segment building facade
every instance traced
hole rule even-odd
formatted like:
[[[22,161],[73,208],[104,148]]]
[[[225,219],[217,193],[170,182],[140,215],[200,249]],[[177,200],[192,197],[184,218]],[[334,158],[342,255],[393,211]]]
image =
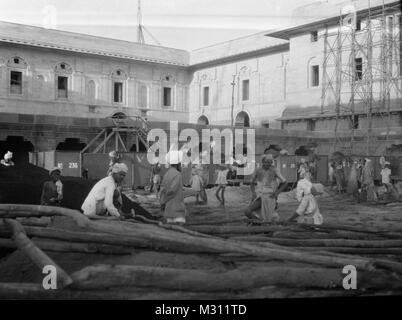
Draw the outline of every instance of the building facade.
[[[180,50],[9,23],[0,21],[0,150],[16,144],[38,151],[53,149],[68,139],[81,139],[77,143],[87,144],[105,124],[105,119],[117,115],[146,117],[150,123],[176,120],[182,123],[250,127],[258,127],[261,135],[269,134],[264,128],[276,129],[275,136],[284,135],[298,141],[301,135],[319,143],[319,152],[327,154],[343,148],[368,152],[367,145],[377,146],[370,153],[380,153],[393,144],[402,144],[401,9],[398,1],[372,0],[369,8],[367,1],[342,2],[334,1],[318,2],[297,9],[293,15],[306,17],[281,30],[259,33],[189,52]]]

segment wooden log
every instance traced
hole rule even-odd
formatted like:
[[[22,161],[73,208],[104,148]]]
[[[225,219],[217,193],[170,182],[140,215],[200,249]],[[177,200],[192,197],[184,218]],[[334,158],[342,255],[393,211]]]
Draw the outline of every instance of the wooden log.
[[[51,218],[49,217],[43,217],[39,218],[17,218],[16,220],[20,222],[23,226],[28,225],[26,226],[31,226],[48,227],[51,222]]]
[[[383,234],[389,237],[401,238],[401,233],[402,229],[398,228],[383,228],[363,226],[357,226],[345,225],[330,223],[325,222],[324,224],[320,225],[314,225],[302,224],[290,222],[281,222],[275,226],[281,226],[285,231],[287,227],[295,228],[291,230],[295,230],[297,229],[302,230],[339,231],[340,230],[364,233]],[[252,219],[246,219],[247,222],[251,223],[255,222],[262,226],[273,225],[267,222],[256,221]]]
[[[326,251],[349,254],[353,254],[376,255],[402,255],[402,247],[398,248],[392,247],[394,248],[365,248],[343,247],[325,247],[325,251]],[[300,249],[307,251],[313,252],[316,251],[321,251],[324,249],[320,247],[300,247]]]
[[[11,204],[0,204],[0,218],[8,218],[31,217],[54,216],[60,215],[61,216],[66,216],[71,218],[81,227],[86,227],[90,221],[87,217],[78,211],[60,207],[47,206],[33,205]]]
[[[212,225],[216,226],[217,225],[234,223],[241,222],[245,222],[245,219],[247,218],[235,218],[231,219],[207,219],[209,220],[204,219],[200,220],[193,219],[187,222],[186,222],[185,226],[189,228],[190,228],[193,226],[197,226],[201,225],[204,226],[208,225]]]
[[[15,243],[19,249],[27,255],[33,262],[42,271],[44,267],[49,265],[54,266],[57,272],[57,279],[58,287],[62,288],[72,283],[72,280],[69,275],[41,250],[26,236],[24,229],[20,223],[14,220],[10,219],[5,219],[6,224],[12,229],[13,234],[12,238]]]
[[[61,240],[74,242],[102,244],[111,245],[132,247],[147,248],[152,247],[157,248],[163,248],[163,246],[159,247],[151,242],[137,237],[131,236],[123,236],[125,237],[110,234],[98,233],[94,232],[72,231],[68,231],[60,229],[53,228],[49,228],[31,227],[26,226],[25,230],[28,236],[40,238]],[[7,237],[11,235],[3,229],[0,228],[0,236]]]
[[[283,238],[261,237],[237,237],[236,239],[251,241],[255,241],[262,242],[261,240],[272,243],[285,246],[300,247],[341,247],[364,248],[381,248],[402,247],[402,240],[362,240],[340,239],[287,239]]]
[[[373,259],[349,256],[339,257],[333,257],[315,253],[309,253],[280,246],[270,248],[258,246],[243,242],[213,238],[196,237],[183,233],[162,229],[152,225],[140,224],[129,224],[117,221],[90,221],[87,230],[102,234],[98,234],[98,240],[105,244],[106,234],[115,235],[114,241],[124,241],[129,245],[158,249],[162,248],[169,251],[186,252],[227,253],[241,253],[247,255],[263,257],[276,260],[285,260],[320,265],[337,267],[352,264],[364,270],[370,270],[376,267]],[[49,236],[48,232],[43,227],[37,236],[49,238],[57,237],[57,235]],[[402,268],[398,264],[393,266],[395,271],[402,272]],[[93,235],[87,235],[88,242],[93,239]]]
[[[215,292],[221,292],[237,290],[248,290],[269,285],[297,288],[307,287],[312,288],[328,288],[341,287],[344,276],[341,269],[317,268],[301,268],[279,267],[257,268],[242,270],[232,270],[225,272],[214,272],[202,270],[164,268],[144,266],[126,266],[97,265],[87,267],[74,273],[72,277],[74,281],[72,288],[77,289],[95,289],[130,286],[143,287],[155,287],[163,289],[188,291]],[[366,273],[362,271],[359,275],[359,282],[360,288],[384,288],[393,289],[402,287],[402,283],[398,277],[379,275],[375,273]]]
[[[277,260],[285,260],[329,266],[342,266],[351,264],[364,270],[371,270],[376,267],[373,259],[349,256],[339,257],[333,257],[312,253],[308,253],[281,246],[274,248],[264,248],[252,245],[248,243],[237,241],[233,241],[216,238],[210,238],[194,237],[186,234],[160,229],[156,231],[154,226],[148,224],[146,230],[136,224],[132,224],[128,225],[117,222],[112,224],[106,224],[102,222],[95,221],[90,224],[89,229],[96,231],[117,234],[128,234],[133,233],[143,239],[147,239],[158,243],[162,242],[167,247],[178,249],[184,246],[188,248],[204,249],[207,252],[223,253],[227,252],[242,253],[247,255],[262,256]],[[392,264],[393,271],[402,273],[402,263]]]
[[[274,286],[268,286],[245,291],[235,292],[195,292],[185,291],[163,290],[151,288],[112,288],[104,290],[77,290],[66,288],[62,290],[45,290],[39,285],[31,283],[0,283],[0,299],[70,299],[115,300],[113,299],[125,300],[129,299],[144,300],[215,300],[252,299],[285,298],[337,297],[366,296],[372,296],[379,295],[384,296],[401,295],[402,291],[398,290],[368,290],[364,291],[356,290],[347,290],[334,288],[330,289],[282,288]]]
[[[226,234],[248,234],[269,233],[277,231],[302,230],[298,226],[294,227],[289,227],[287,228],[283,226],[277,225],[253,226],[221,226],[199,225],[186,225],[187,228],[191,230],[207,234],[221,235]]]
[[[133,249],[121,246],[90,243],[80,243],[68,241],[63,241],[51,239],[42,238],[33,238],[34,243],[42,250],[46,252],[72,252],[94,254],[117,255],[128,255],[132,253]],[[14,249],[18,248],[12,240],[0,238],[0,247]]]
[[[369,233],[362,233],[346,231],[336,231],[332,232],[312,231],[298,232],[288,231],[276,231],[271,234],[272,237],[278,238],[301,239],[342,239],[365,240],[384,240],[389,238],[383,235],[377,235]]]
[[[135,219],[150,224],[156,225],[160,227],[168,230],[172,230],[177,231],[196,236],[205,237],[212,237],[209,235],[190,230],[178,225],[165,224],[160,221],[156,221],[148,219],[142,216],[136,216]]]

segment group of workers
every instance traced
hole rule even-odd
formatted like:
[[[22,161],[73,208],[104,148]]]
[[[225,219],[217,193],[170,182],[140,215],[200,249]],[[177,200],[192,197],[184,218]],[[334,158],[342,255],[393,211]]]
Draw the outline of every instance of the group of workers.
[[[260,220],[268,222],[277,222],[280,218],[278,212],[278,195],[287,188],[287,184],[286,179],[281,175],[279,162],[275,160],[273,155],[267,152],[262,156],[261,167],[256,169],[253,175],[250,187],[252,196],[251,202],[245,213],[248,218]],[[319,210],[317,202],[314,196],[315,190],[311,181],[311,175],[308,166],[303,166],[301,171],[299,168],[299,180],[297,184],[296,191],[297,199],[300,203],[296,211],[286,220],[291,221],[297,220],[297,222],[318,225],[323,223],[323,218]]]
[[[156,163],[152,169],[152,188],[159,192],[159,200],[167,223],[185,224],[186,208],[184,202],[186,194],[195,195],[198,203],[200,197],[205,203],[207,199],[205,190],[207,183],[203,177],[203,165],[194,165],[190,188],[183,188],[183,178],[181,173],[182,151],[170,150],[167,156],[168,169],[162,179],[160,164]],[[245,213],[248,218],[271,222],[279,221],[278,206],[277,201],[278,195],[287,188],[286,180],[282,175],[277,161],[271,153],[267,153],[262,156],[261,167],[256,169],[252,177],[251,188],[252,200]],[[109,168],[105,177],[95,184],[85,199],[81,207],[83,214],[92,217],[106,215],[118,217],[122,215],[122,206],[121,185],[128,171],[127,165],[122,162],[117,152],[113,151],[109,154],[110,158]],[[311,182],[311,175],[307,166],[299,172],[300,178],[297,185],[297,197],[300,204],[295,213],[290,217],[289,221],[296,220],[305,223],[322,224],[322,217],[319,211],[318,206],[313,194],[313,186]],[[41,205],[60,206],[63,196],[63,185],[61,181],[61,170],[58,166],[49,171],[50,179],[44,183],[41,196]],[[227,178],[231,166],[222,164],[218,169],[216,183],[217,187],[215,195],[221,206],[225,207],[225,189],[228,182]],[[8,151],[1,164],[11,166],[12,162],[12,153]]]
[[[111,160],[107,172],[107,176],[96,183],[91,190],[85,199],[81,207],[83,213],[88,216],[94,217],[108,215],[118,217],[122,216],[122,206],[121,185],[128,171],[126,164],[120,162],[120,158],[117,153],[113,151],[109,155]],[[41,205],[56,206],[60,206],[63,198],[63,185],[60,179],[61,177],[61,170],[58,166],[49,171],[50,180],[45,182],[43,186],[41,198]]]
[[[349,173],[347,178],[345,173],[346,161],[344,160],[330,161],[328,170],[330,184],[331,186],[336,185],[336,188],[339,193],[346,193],[355,196],[358,200],[371,201],[378,201],[378,196],[374,182],[375,179],[373,161],[369,158],[353,159],[351,162]],[[393,186],[391,180],[391,167],[390,162],[386,161],[384,157],[380,157],[380,161],[381,171],[380,171],[382,186],[384,186],[387,194],[390,194],[394,192]]]

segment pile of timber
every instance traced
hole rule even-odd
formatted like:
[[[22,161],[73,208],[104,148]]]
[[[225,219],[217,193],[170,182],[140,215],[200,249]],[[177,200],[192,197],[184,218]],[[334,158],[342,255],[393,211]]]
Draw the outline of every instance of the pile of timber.
[[[339,296],[351,295],[402,294],[402,263],[388,257],[366,256],[359,249],[389,252],[394,256],[400,254],[402,243],[399,230],[378,230],[329,225],[315,226],[304,226],[293,224],[283,225],[237,226],[225,225],[227,220],[218,226],[193,224],[185,227],[166,225],[143,217],[138,220],[89,219],[77,211],[64,208],[11,204],[0,204],[0,247],[22,251],[41,271],[45,265],[54,265],[57,270],[58,290],[44,290],[41,283],[18,283],[14,282],[0,283],[0,298],[68,298],[81,299],[85,298],[108,299],[216,299]],[[186,255],[197,254],[201,257],[211,257],[221,262],[225,269],[197,269],[136,265],[101,264],[84,266],[79,270],[69,273],[49,257],[49,252],[67,252],[110,255],[129,255],[140,250],[180,253]],[[354,265],[358,272],[358,290],[345,291],[343,287],[344,276],[343,269],[347,265]],[[43,217],[62,217],[70,222],[68,229],[52,223]]]

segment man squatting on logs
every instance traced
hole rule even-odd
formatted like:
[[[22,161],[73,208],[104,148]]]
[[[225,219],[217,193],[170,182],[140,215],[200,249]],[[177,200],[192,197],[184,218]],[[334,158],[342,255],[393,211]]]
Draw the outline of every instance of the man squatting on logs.
[[[123,163],[115,163],[111,168],[111,173],[106,177],[97,182],[93,187],[84,201],[81,208],[86,216],[109,215],[117,217],[121,216],[121,209],[116,207],[121,207],[121,196],[119,190],[119,186],[123,181],[128,171],[127,166]],[[118,202],[113,200],[118,199]]]
[[[263,221],[273,222],[279,220],[279,214],[275,211],[278,194],[285,190],[287,186],[286,179],[282,176],[280,172],[273,164],[274,160],[272,154],[264,154],[261,161],[263,167],[256,169],[256,170],[252,178],[251,185],[252,201],[245,213],[247,217],[253,219],[257,218]],[[261,210],[260,216],[253,211]],[[255,184],[257,184],[257,188],[255,188]],[[278,186],[278,179],[280,183]]]

